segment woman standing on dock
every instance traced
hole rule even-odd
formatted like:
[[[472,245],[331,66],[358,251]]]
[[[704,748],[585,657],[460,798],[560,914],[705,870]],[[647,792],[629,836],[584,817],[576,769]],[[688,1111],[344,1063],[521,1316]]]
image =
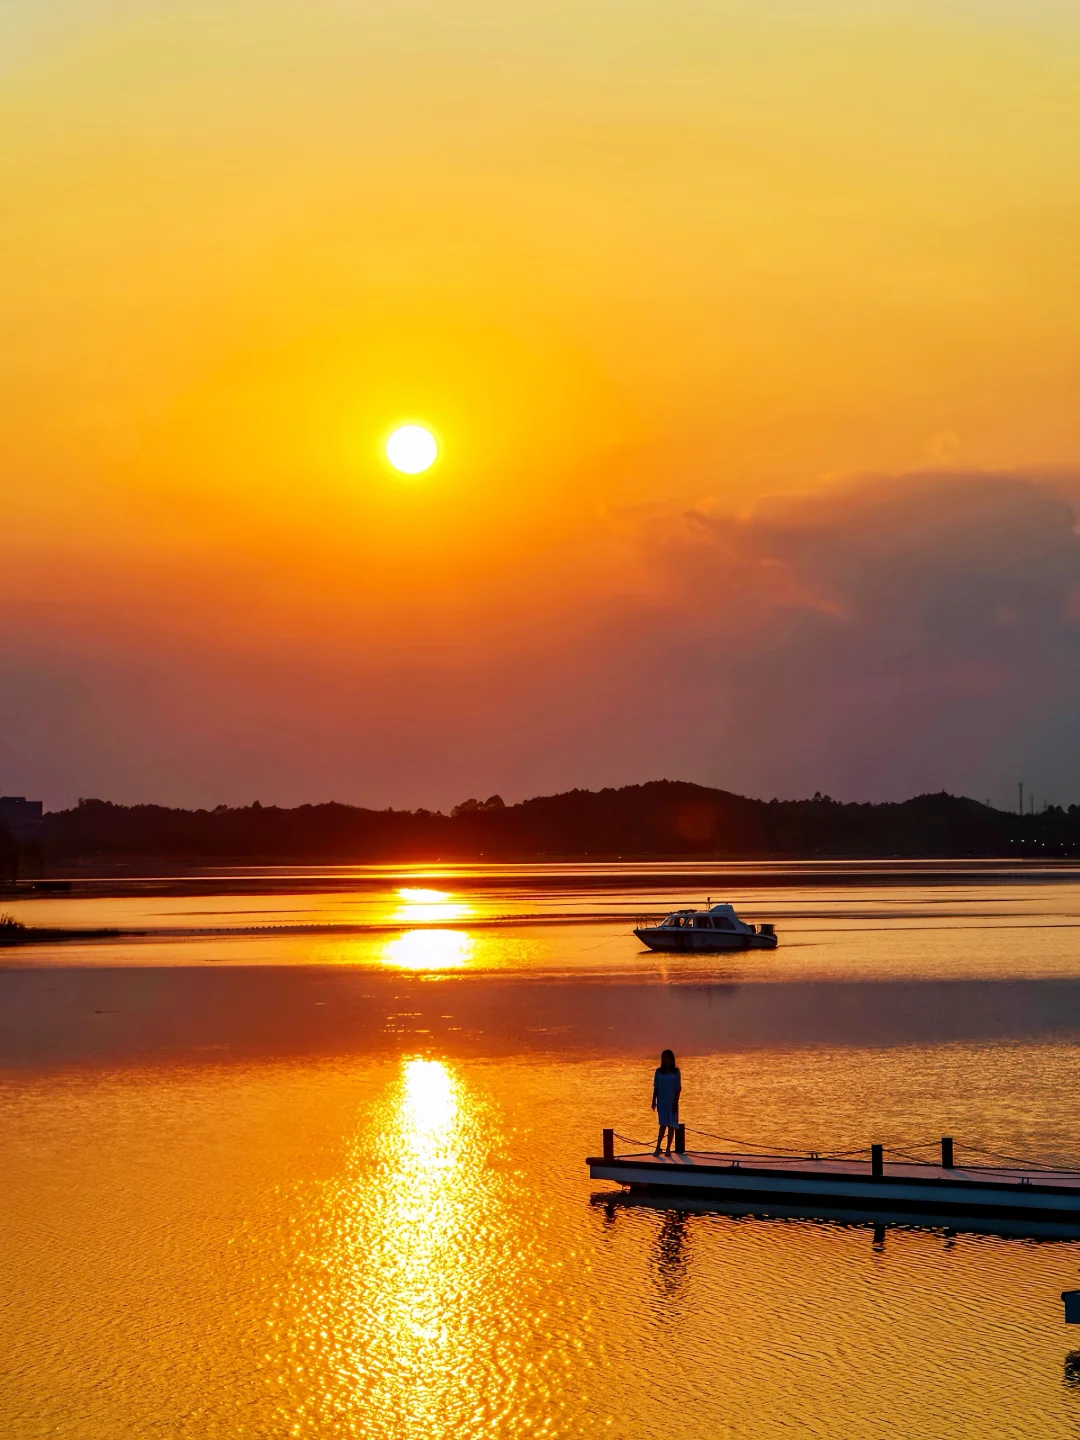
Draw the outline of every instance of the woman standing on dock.
[[[660,1066],[655,1072],[651,1106],[657,1113],[659,1130],[654,1154],[659,1157],[667,1130],[666,1154],[670,1156],[675,1134],[675,1128],[678,1124],[678,1109],[681,1090],[681,1073],[677,1067],[673,1051],[666,1049],[662,1052]]]

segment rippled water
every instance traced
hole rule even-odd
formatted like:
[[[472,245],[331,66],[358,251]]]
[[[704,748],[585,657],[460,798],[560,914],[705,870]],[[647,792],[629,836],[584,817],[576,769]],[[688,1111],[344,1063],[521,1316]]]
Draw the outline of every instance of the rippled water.
[[[640,955],[623,921],[471,928],[466,918],[375,935],[173,939],[76,950],[22,951],[0,978],[0,1175],[0,1434],[9,1438],[358,1436],[378,1440],[513,1436],[712,1437],[1063,1437],[1080,1435],[1080,1335],[1063,1323],[1060,1290],[1080,1287],[1080,1246],[918,1227],[745,1217],[634,1202],[589,1181],[584,1163],[605,1124],[646,1137],[651,1067],[662,1044],[680,1051],[688,1124],[732,1136],[834,1147],[941,1135],[1075,1164],[1080,1152],[1080,961],[1069,916],[1080,911],[1080,887],[1070,883],[763,891],[759,918],[787,915],[776,959],[665,962]],[[627,909],[652,897],[618,892]],[[448,887],[446,903],[474,903]]]
[[[84,944],[34,948],[26,963],[72,966],[333,965],[394,971],[485,971],[586,972],[759,979],[1050,977],[1080,976],[1080,867],[1064,862],[1041,869],[983,863],[974,877],[968,862],[725,866],[724,876],[667,862],[649,868],[567,865],[416,870],[374,866],[282,876],[276,869],[254,872],[204,871],[195,876],[76,880],[71,894],[20,895],[3,901],[3,909],[30,926],[117,930],[117,936]],[[629,935],[636,917],[704,902],[708,890],[733,901],[745,919],[774,921],[783,940],[780,949],[727,959],[648,955]]]

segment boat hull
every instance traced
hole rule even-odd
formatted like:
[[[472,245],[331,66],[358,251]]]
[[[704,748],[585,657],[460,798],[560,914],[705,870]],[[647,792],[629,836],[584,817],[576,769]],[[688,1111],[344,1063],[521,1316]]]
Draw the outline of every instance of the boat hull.
[[[711,931],[686,928],[640,927],[633,932],[642,944],[655,951],[678,953],[717,953],[750,949],[775,949],[777,945],[776,935],[746,934],[735,932]]]

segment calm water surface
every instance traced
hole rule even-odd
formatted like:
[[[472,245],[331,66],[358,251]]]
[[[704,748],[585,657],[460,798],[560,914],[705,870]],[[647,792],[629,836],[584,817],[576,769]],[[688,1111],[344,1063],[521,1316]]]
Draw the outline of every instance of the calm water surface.
[[[3,1129],[0,1133],[0,1435],[11,1438],[330,1436],[440,1440],[449,1436],[880,1437],[1080,1437],[1080,1335],[1063,1323],[1060,1290],[1080,1287],[1080,1246],[924,1228],[745,1217],[636,1203],[589,1181],[583,1162],[605,1125],[646,1138],[651,1069],[663,1044],[679,1050],[690,1126],[771,1143],[843,1146],[952,1134],[975,1145],[1069,1162],[1080,1156],[1080,887],[1074,881],[767,886],[730,895],[755,919],[776,918],[783,940],[775,956],[666,960],[641,954],[622,916],[661,907],[669,897],[620,881],[588,890],[522,885],[517,921],[483,923],[508,911],[506,886],[390,874],[353,900],[340,888],[218,893],[202,922],[208,895],[86,894],[17,902],[27,919],[53,924],[145,924],[172,906],[187,929],[217,929],[223,915],[368,911],[363,933],[185,934],[19,952],[0,976]],[[387,911],[416,905],[468,908],[394,918]]]

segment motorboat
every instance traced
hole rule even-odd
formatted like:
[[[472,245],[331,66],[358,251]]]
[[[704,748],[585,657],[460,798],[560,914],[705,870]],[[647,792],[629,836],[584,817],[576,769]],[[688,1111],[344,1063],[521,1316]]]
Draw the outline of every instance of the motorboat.
[[[766,923],[756,925],[742,921],[730,903],[713,904],[707,899],[705,909],[681,909],[670,913],[659,923],[640,922],[632,933],[651,950],[677,952],[713,952],[755,948],[774,949],[778,943],[774,925]]]

